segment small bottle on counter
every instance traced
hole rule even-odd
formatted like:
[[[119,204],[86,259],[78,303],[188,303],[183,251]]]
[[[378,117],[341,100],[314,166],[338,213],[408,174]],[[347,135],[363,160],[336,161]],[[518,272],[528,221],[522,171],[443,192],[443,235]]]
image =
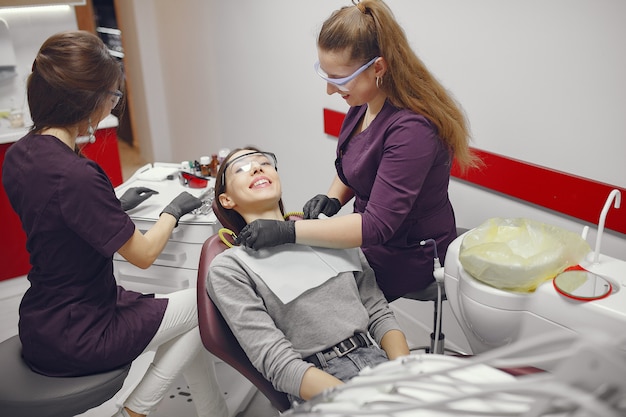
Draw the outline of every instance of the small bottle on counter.
[[[219,167],[219,163],[220,164],[218,159],[217,154],[212,154],[211,160],[209,166],[209,175],[216,178]]]
[[[182,161],[181,164],[181,170],[188,173],[193,173],[193,168],[192,170],[193,164],[192,162],[187,160],[188,161]]]
[[[210,175],[210,165],[211,159],[207,156],[202,156],[200,159],[200,167],[201,175],[205,177],[209,177]]]
[[[230,153],[230,149],[226,148],[223,148],[218,151],[218,159],[220,165],[228,155]]]

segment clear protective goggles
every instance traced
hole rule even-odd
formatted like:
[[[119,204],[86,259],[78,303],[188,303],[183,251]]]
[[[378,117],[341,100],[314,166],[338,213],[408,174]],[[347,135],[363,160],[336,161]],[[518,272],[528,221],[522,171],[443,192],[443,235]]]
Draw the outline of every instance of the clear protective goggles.
[[[254,163],[255,164],[264,167],[270,167],[275,170],[277,169],[277,160],[275,154],[270,152],[252,151],[234,158],[227,162],[222,174],[222,184],[225,184],[225,177],[227,170],[231,174],[235,175],[237,174],[250,172]]]
[[[372,65],[379,57],[377,56],[366,63],[349,76],[341,78],[331,78],[321,69],[319,60],[315,62],[314,67],[317,74],[328,83],[332,84],[337,88],[342,91],[349,91],[347,84],[354,79]]]

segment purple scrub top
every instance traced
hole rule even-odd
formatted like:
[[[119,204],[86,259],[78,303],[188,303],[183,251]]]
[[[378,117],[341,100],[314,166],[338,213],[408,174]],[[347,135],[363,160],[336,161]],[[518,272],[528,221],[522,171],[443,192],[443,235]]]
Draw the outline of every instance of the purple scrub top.
[[[362,214],[362,249],[375,272],[378,283],[388,300],[393,300],[409,292],[421,290],[434,281],[433,272],[434,249],[431,245],[421,246],[420,241],[433,238],[437,244],[438,257],[443,266],[447,247],[456,236],[454,211],[448,197],[448,189],[452,159],[452,153],[438,136],[437,129],[428,119],[409,110],[396,108],[387,101],[368,129],[353,135],[355,129],[366,110],[366,106],[353,107],[348,112],[341,128],[337,149],[336,169],[339,177],[355,194],[354,212]]]
[[[156,299],[152,296],[125,290],[117,285],[113,273],[113,255],[134,233],[135,225],[124,211],[105,172],[94,162],[77,155],[56,137],[30,133],[9,148],[3,166],[3,183],[12,206],[19,216],[27,236],[27,248],[32,268],[28,275],[30,286],[20,304],[19,334],[23,345],[23,357],[34,371],[53,376],[76,376],[106,371],[129,363],[142,353],[157,331],[167,306],[167,299]]]

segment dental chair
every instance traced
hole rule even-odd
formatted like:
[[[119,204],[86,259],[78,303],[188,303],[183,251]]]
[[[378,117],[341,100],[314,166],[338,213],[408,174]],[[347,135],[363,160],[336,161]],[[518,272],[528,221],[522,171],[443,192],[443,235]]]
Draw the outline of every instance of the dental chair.
[[[200,336],[204,346],[208,351],[234,368],[257,387],[260,392],[270,401],[273,407],[282,412],[290,408],[290,403],[286,393],[276,391],[272,385],[252,364],[234,336],[225,320],[207,293],[206,282],[210,264],[214,257],[227,248],[217,233],[207,239],[203,245],[200,257],[197,282],[197,293]]]
[[[402,298],[410,299],[418,301],[431,301],[434,303],[433,310],[433,327],[430,336],[430,347],[419,347],[411,350],[423,350],[427,353],[445,354],[445,336],[442,330],[442,305],[443,301],[447,300],[442,275],[441,280],[436,280],[428,286],[422,290],[405,294]],[[457,227],[457,237],[468,231],[470,229]],[[461,352],[450,352],[459,355]],[[440,297],[437,293],[440,292]]]
[[[99,406],[111,398],[121,389],[130,368],[130,364],[118,369],[103,373],[77,377],[51,377],[42,375],[31,370],[22,358],[21,353],[22,346],[18,335],[16,335],[0,343],[0,367],[2,374],[0,385],[0,415],[8,417],[71,417]]]

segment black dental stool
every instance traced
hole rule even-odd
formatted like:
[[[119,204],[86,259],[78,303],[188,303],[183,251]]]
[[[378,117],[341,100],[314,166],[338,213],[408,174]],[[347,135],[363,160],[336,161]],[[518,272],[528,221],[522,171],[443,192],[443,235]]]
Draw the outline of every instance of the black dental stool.
[[[92,375],[77,377],[50,377],[39,374],[31,370],[21,357],[21,342],[17,335],[0,343],[0,415],[10,417],[71,417],[98,406],[110,399],[120,390],[129,371],[130,365],[108,372]]]

